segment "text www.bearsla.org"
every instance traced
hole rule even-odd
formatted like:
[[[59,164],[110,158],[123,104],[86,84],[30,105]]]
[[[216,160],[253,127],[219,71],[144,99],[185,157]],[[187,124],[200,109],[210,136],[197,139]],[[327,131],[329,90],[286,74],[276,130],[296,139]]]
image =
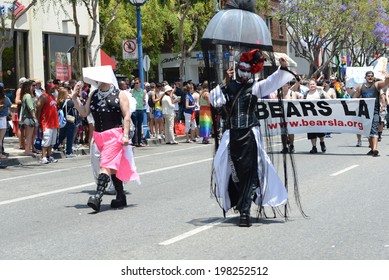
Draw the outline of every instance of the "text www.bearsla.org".
[[[273,123],[269,123],[268,125],[269,129],[273,129],[290,127],[309,126],[326,126],[351,127],[355,127],[362,131],[363,129],[363,122],[351,121],[343,122],[345,121],[335,119],[331,120],[310,120],[308,121],[303,119],[300,121],[292,121]]]

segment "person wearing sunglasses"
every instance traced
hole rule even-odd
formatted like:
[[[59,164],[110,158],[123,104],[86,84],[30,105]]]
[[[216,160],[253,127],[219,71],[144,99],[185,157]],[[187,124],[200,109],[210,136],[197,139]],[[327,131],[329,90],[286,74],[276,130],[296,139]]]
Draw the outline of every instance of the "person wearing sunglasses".
[[[132,96],[135,98],[136,102],[136,111],[131,114],[131,118],[133,123],[135,127],[135,132],[133,137],[132,140],[133,145],[138,146],[136,147],[141,147],[145,146],[142,142],[142,130],[144,115],[144,107],[146,103],[146,92],[145,90],[141,88],[140,82],[141,82],[139,78],[135,78],[134,81],[134,87],[131,91]]]

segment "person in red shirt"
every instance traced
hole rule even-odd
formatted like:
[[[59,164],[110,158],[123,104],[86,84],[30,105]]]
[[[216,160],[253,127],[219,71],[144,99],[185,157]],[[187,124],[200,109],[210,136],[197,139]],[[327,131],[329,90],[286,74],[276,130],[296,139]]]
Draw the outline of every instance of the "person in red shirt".
[[[37,104],[37,118],[39,122],[40,127],[43,133],[42,142],[42,156],[41,163],[43,164],[59,162],[52,156],[52,147],[56,142],[57,137],[57,133],[59,126],[58,112],[56,99],[53,94],[57,86],[53,84],[49,84],[46,86],[46,90],[39,98]]]

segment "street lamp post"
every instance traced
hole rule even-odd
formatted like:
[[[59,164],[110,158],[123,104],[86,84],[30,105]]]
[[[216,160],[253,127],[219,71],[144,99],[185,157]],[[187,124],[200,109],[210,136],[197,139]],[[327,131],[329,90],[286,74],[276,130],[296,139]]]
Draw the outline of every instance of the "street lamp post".
[[[141,85],[142,91],[144,88],[144,82],[143,63],[143,59],[142,38],[141,17],[141,12],[140,7],[145,4],[148,0],[128,0],[132,5],[136,6],[137,18],[137,27],[138,55],[138,59],[139,77],[141,81]]]

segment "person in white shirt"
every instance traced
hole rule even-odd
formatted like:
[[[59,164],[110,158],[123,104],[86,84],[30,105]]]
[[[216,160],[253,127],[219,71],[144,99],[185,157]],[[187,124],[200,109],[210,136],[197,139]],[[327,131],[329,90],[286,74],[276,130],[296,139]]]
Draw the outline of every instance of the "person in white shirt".
[[[174,132],[174,122],[175,114],[174,93],[174,89],[168,85],[167,84],[164,88],[164,95],[162,98],[162,111],[164,120],[164,124],[165,138],[166,144],[179,144],[177,143],[179,142],[175,141]]]

